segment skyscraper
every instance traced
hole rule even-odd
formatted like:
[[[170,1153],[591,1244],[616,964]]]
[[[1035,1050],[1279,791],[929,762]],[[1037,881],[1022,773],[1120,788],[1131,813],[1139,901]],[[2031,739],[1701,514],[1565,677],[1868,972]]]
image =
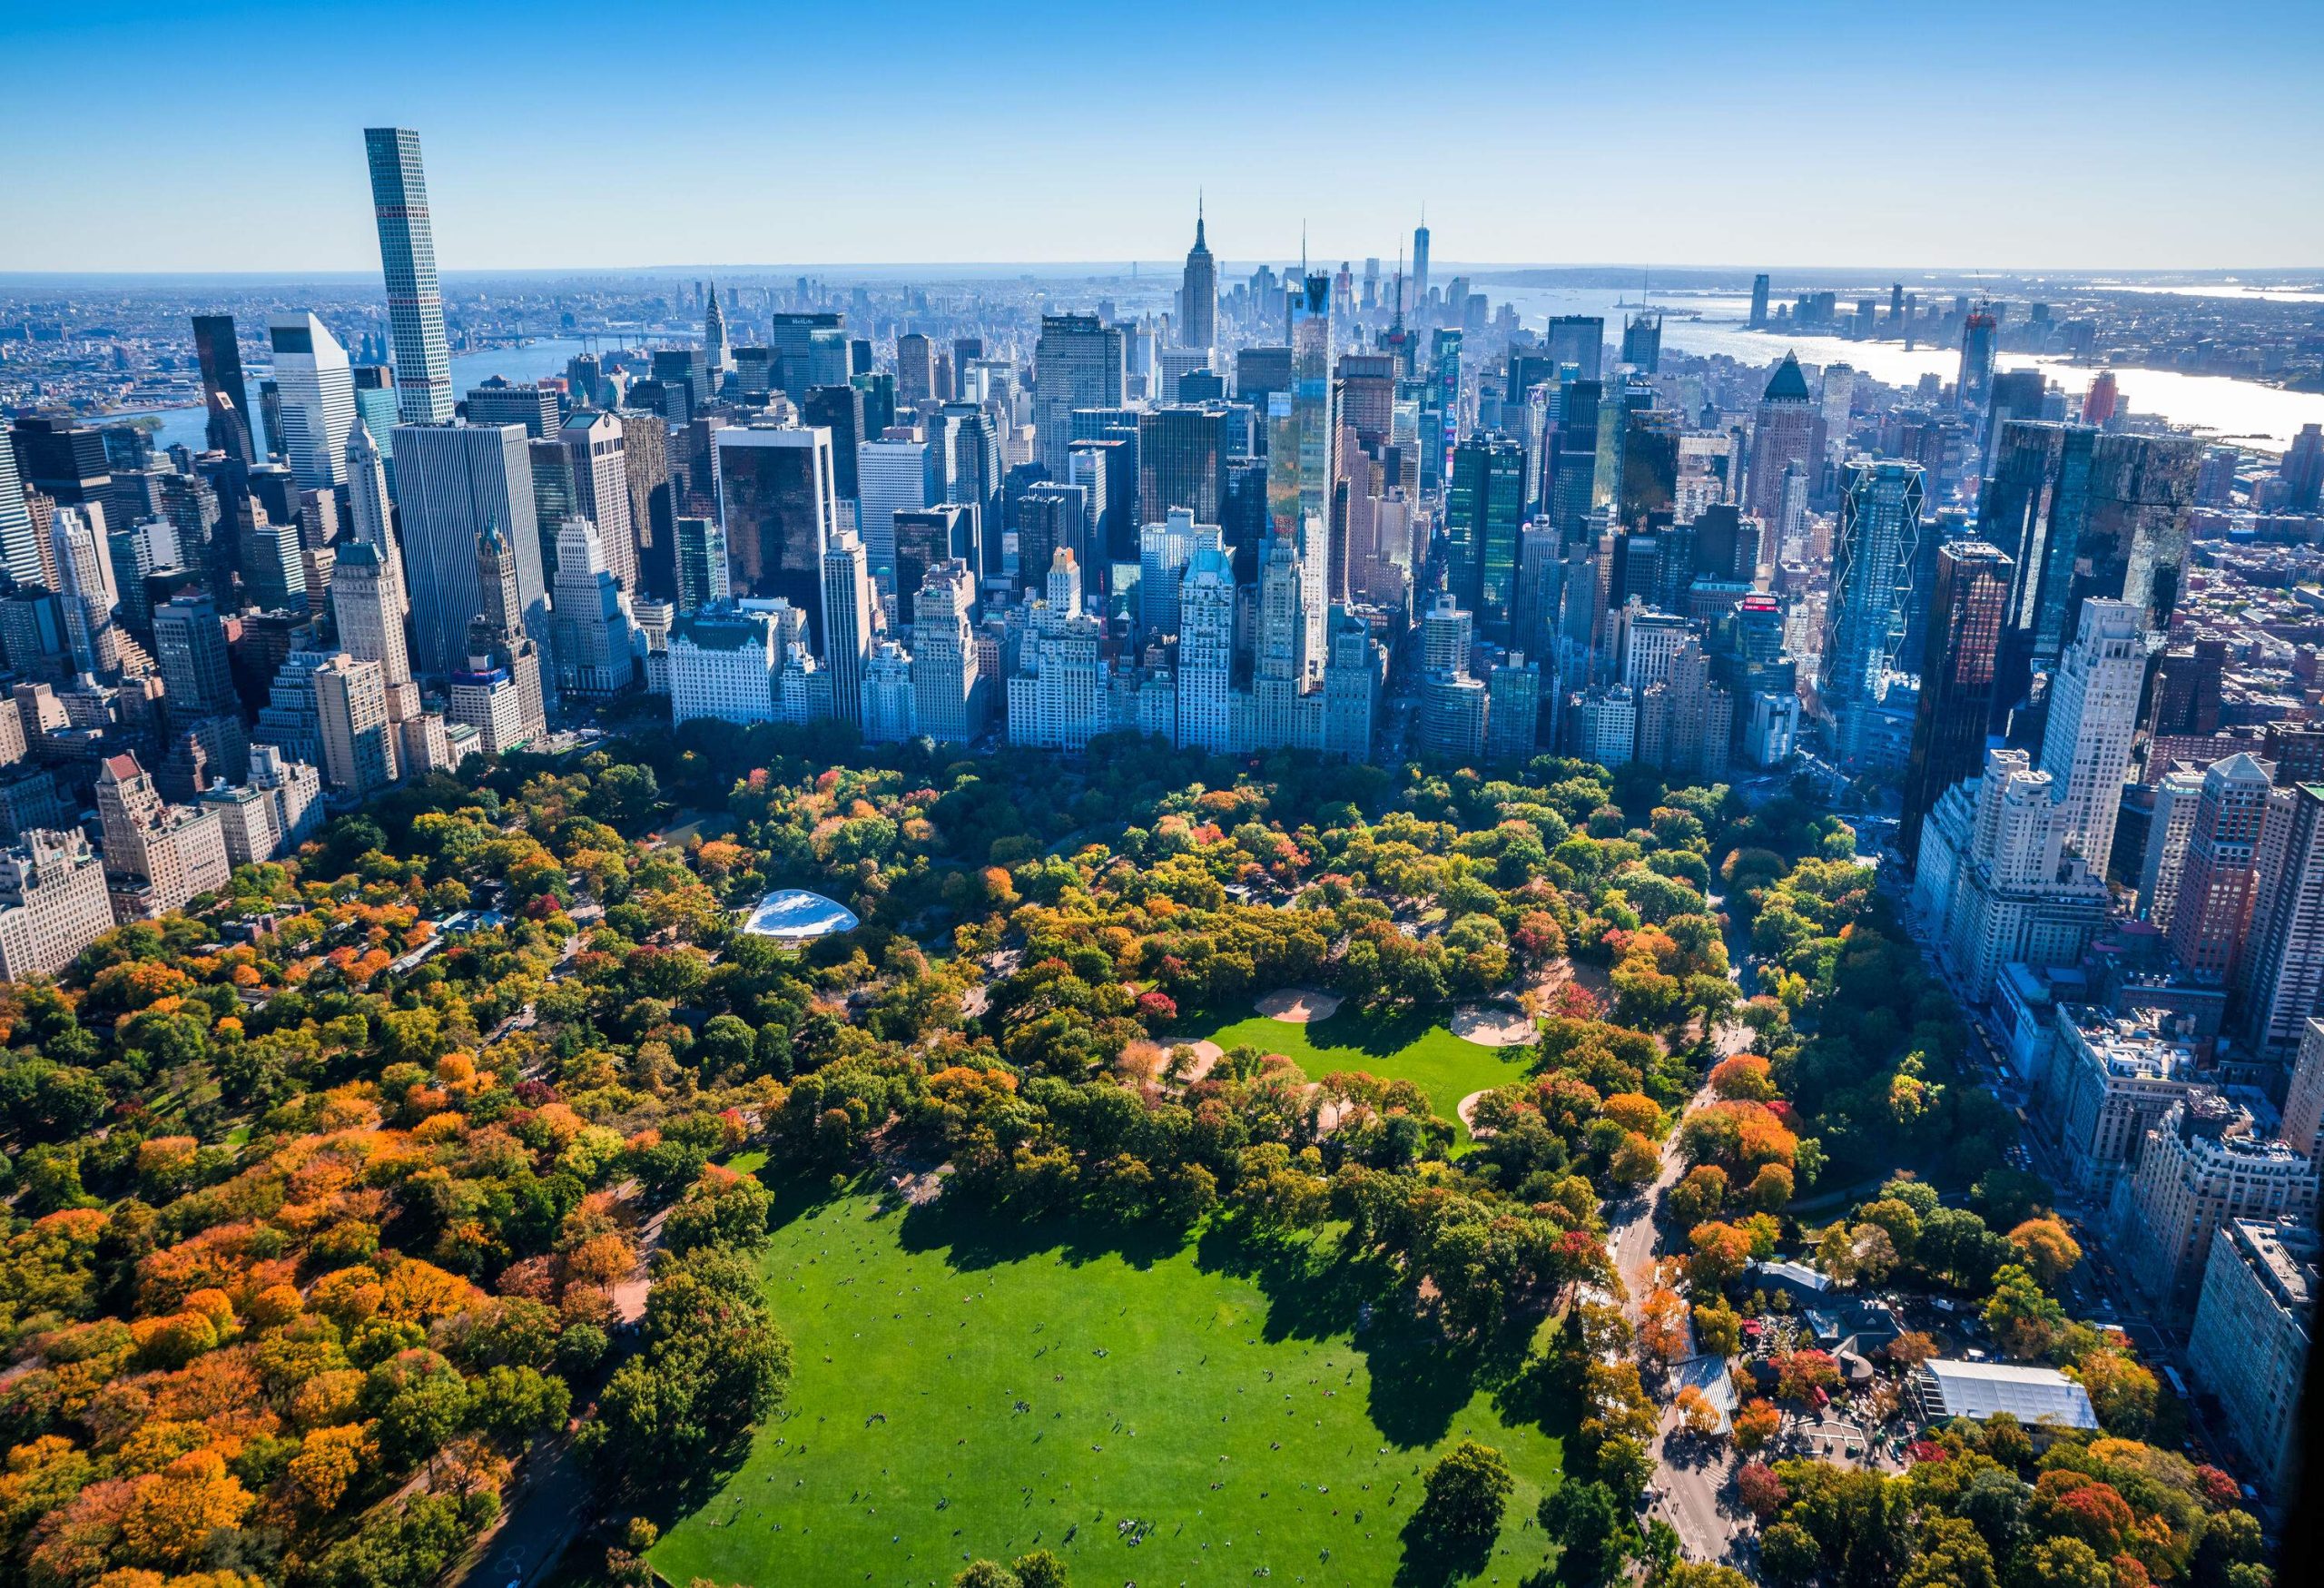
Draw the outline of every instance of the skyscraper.
[[[230,314],[193,315],[192,330],[209,416],[206,439],[212,449],[225,452],[248,465],[258,460],[252,429],[248,390],[243,372],[233,317]]]
[[[1764,330],[1768,321],[1769,276],[1763,272],[1754,276],[1748,322],[1748,329]]]
[[[1186,258],[1178,300],[1180,344],[1187,348],[1208,350],[1216,345],[1216,265],[1206,245],[1202,208],[1198,201],[1196,235]]]
[[[1794,353],[1787,351],[1766,387],[1755,415],[1748,473],[1746,510],[1767,526],[1777,526],[1781,516],[1784,466],[1796,462],[1805,467],[1818,456],[1821,441],[1821,416]]]
[[[1034,386],[1035,460],[1048,468],[1055,478],[1063,478],[1068,468],[1067,451],[1073,438],[1072,417],[1074,409],[1120,408],[1126,399],[1125,343],[1119,328],[1106,325],[1095,314],[1044,314],[1036,348]]]
[[[710,283],[706,302],[704,323],[704,358],[714,390],[724,374],[734,367],[724,317],[718,301],[714,281]]]
[[[271,317],[269,330],[281,420],[284,454],[298,485],[305,489],[328,489],[344,482],[344,453],[356,414],[352,370],[344,350],[313,314],[307,313]]]
[[[343,652],[330,656],[313,672],[324,776],[329,787],[361,799],[397,782],[399,773],[396,736],[389,717],[381,667],[377,662],[359,661]]]
[[[1888,676],[1896,669],[1920,535],[1925,477],[1917,464],[1860,461],[1851,465],[1833,551],[1831,587],[1820,665],[1819,700],[1835,726],[1836,749],[1843,766],[1860,763],[1870,710],[1885,698]],[[1797,365],[1787,359],[1787,366],[1797,379]]]
[[[378,547],[361,541],[342,544],[329,594],[340,647],[357,659],[381,665],[381,685],[390,721],[400,723],[419,715],[419,690],[412,682],[399,593],[391,584],[387,565]]]
[[[1228,411],[1224,404],[1167,406],[1146,411],[1138,419],[1139,501],[1142,517],[1149,522],[1160,521],[1173,508],[1187,508],[1196,522],[1219,523],[1225,506],[1231,445]]]
[[[1548,360],[1552,370],[1570,365],[1577,371],[1576,379],[1592,382],[1601,380],[1606,323],[1601,316],[1561,315],[1550,318],[1544,336]]]
[[[916,596],[911,649],[915,715],[919,731],[940,741],[966,742],[983,732],[985,695],[970,617],[976,592],[973,576],[965,562],[952,559],[930,569]]]
[[[2050,774],[2063,816],[2061,833],[2063,843],[2081,853],[2094,875],[2105,876],[2134,734],[2146,663],[2146,638],[2137,608],[2129,603],[2093,599],[2083,606],[2077,635],[2053,677],[2039,770]]]
[[[448,346],[419,135],[400,128],[370,128],[364,132],[387,291],[399,413],[407,424],[440,423],[453,418],[454,407]]]
[[[1955,392],[1957,406],[1965,412],[1982,417],[1990,399],[1998,343],[1998,321],[1989,305],[1982,305],[1965,318]]]
[[[14,439],[10,432],[0,429],[0,569],[20,584],[43,582],[44,565],[39,538],[34,527],[18,467]]]
[[[476,592],[475,616],[468,626],[461,661],[449,674],[449,719],[478,726],[488,752],[500,753],[525,745],[547,734],[546,700],[539,646],[527,632],[517,550],[496,522],[487,522],[473,543],[470,587]]]
[[[2231,1027],[2245,1048],[2265,1064],[2290,1068],[2308,1020],[2324,1010],[2324,785],[2304,784],[2271,792],[2256,854],[2251,922],[2234,967]]]
[[[1507,436],[1472,436],[1457,444],[1443,509],[1447,577],[1452,596],[1474,616],[1477,626],[1489,638],[1504,643],[1511,641],[1519,533],[1522,526],[1525,467],[1524,446]]]
[[[209,767],[231,783],[241,783],[249,773],[249,739],[233,685],[228,643],[216,602],[207,597],[188,596],[164,601],[153,609],[154,655],[164,683],[166,708],[172,735],[192,734],[201,745]]]
[[[610,413],[581,409],[566,420],[559,435],[569,457],[575,492],[575,510],[590,519],[596,530],[605,564],[625,593],[638,588],[638,538],[633,525],[625,453],[625,422]]]
[[[2049,672],[2077,627],[2079,606],[2089,597],[2126,600],[2139,607],[2142,628],[2166,630],[2182,583],[2200,444],[2191,438],[2101,434],[2085,427],[2013,419],[2001,426],[1979,511],[1980,534],[2009,554],[2016,565],[1994,697],[1997,715],[2026,701],[2034,674]]]
[[[822,652],[821,597],[823,559],[835,522],[836,504],[830,431],[818,428],[723,428],[713,438],[720,508],[737,596],[782,598],[811,619],[812,649]]]
[[[1416,312],[1426,305],[1429,291],[1429,279],[1431,234],[1423,218],[1413,232],[1413,301]]]
[[[58,577],[56,591],[64,613],[66,636],[75,671],[111,676],[119,673],[122,658],[121,639],[113,617],[120,600],[113,581],[112,565],[99,531],[102,517],[92,518],[85,508],[60,506],[55,509],[50,535]]]
[[[578,515],[567,518],[559,527],[557,567],[554,582],[555,657],[560,691],[590,697],[605,697],[628,687],[634,677],[632,632],[635,626],[627,597],[606,562],[599,532],[590,519]]]
[[[2240,752],[2205,769],[2166,912],[2171,945],[2181,964],[2193,978],[2216,985],[2226,981],[2251,916],[2257,851],[2272,787],[2267,766]]]
[[[823,557],[822,605],[824,642],[822,660],[832,677],[832,705],[842,721],[862,724],[862,684],[872,644],[873,591],[868,559],[859,534],[843,528],[833,534]]]
[[[676,607],[679,616],[690,615],[704,607],[727,600],[730,595],[730,567],[724,529],[714,518],[689,516],[677,518],[675,525]]]
[[[2006,555],[1984,542],[1967,541],[1941,547],[1937,554],[1925,651],[1918,665],[1920,685],[1909,764],[1904,787],[1899,844],[1908,867],[1917,863],[1921,827],[1938,798],[1952,785],[1978,776],[1983,768],[1997,645],[2010,584],[2010,562]]]
[[[408,588],[399,544],[392,527],[392,514],[383,454],[360,421],[350,433],[345,462],[350,508],[349,540],[374,547],[380,555],[383,577],[393,598],[399,621],[409,609]]]
[[[412,631],[411,663],[417,676],[443,677],[460,668],[469,655],[468,625],[486,607],[478,580],[479,538],[490,528],[509,558],[515,593],[507,625],[527,638],[547,634],[547,596],[526,434],[521,426],[402,425],[394,431],[403,492],[400,505]]]
[[[900,409],[910,409],[935,396],[933,344],[927,335],[914,331],[899,335],[896,344],[897,377],[897,400]]]

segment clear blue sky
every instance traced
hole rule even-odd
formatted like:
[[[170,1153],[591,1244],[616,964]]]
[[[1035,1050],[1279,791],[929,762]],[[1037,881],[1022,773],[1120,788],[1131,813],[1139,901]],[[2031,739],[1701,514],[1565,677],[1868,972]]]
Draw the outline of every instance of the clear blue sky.
[[[1425,202],[1439,261],[1879,264],[1973,268],[2324,266],[2324,8],[2303,4],[1740,5],[1210,4],[797,3],[773,5],[321,0],[309,5],[0,0],[0,270],[298,271],[377,268],[359,129],[391,123],[421,131],[445,269],[931,261],[1168,260],[1186,248],[1196,187],[1206,190],[1212,246],[1228,261],[1295,256],[1304,217],[1317,258],[1393,256]]]

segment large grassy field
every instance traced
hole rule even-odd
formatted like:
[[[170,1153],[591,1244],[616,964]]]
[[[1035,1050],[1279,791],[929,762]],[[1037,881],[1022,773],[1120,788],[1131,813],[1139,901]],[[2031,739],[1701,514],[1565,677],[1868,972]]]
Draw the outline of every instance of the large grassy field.
[[[1383,1019],[1345,1008],[1327,1020],[1303,1025],[1255,1015],[1206,1033],[1226,1049],[1246,1044],[1292,1058],[1311,1079],[1339,1070],[1362,1070],[1387,1079],[1413,1080],[1427,1094],[1435,1115],[1455,1123],[1458,1139],[1465,1144],[1469,1132],[1456,1119],[1457,1105],[1468,1094],[1523,1080],[1528,1070],[1516,1055],[1529,1050],[1495,1049],[1464,1041],[1442,1024],[1410,1018]]]
[[[1280,1583],[1521,1583],[1542,1566],[1549,1549],[1531,1515],[1560,1469],[1561,1445],[1523,1379],[1485,1388],[1498,1375],[1392,1306],[1367,1307],[1383,1277],[1329,1244],[1248,1239],[1218,1224],[1187,1245],[1084,1220],[1029,1228],[972,1213],[885,1210],[862,1195],[814,1201],[795,1185],[780,1193],[777,1229],[763,1259],[770,1297],[794,1344],[795,1374],[787,1402],[731,1472],[701,1480],[650,1558],[666,1579],[771,1585],[946,1584],[968,1559],[1055,1549],[1081,1585],[1217,1584],[1266,1576]],[[1491,1557],[1448,1563],[1406,1534],[1428,1463],[1464,1435],[1500,1448],[1518,1482]]]

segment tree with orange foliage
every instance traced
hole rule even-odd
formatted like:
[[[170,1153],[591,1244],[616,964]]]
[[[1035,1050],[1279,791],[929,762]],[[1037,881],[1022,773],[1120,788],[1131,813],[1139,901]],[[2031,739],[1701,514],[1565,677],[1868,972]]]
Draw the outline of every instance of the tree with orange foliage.
[[[1701,1389],[1690,1384],[1681,1387],[1675,1398],[1675,1405],[1680,1415],[1684,1428],[1689,1435],[1699,1437],[1709,1437],[1719,1431],[1720,1413]]]
[[[1714,1295],[1743,1276],[1751,1256],[1750,1234],[1734,1225],[1716,1220],[1699,1224],[1689,1236],[1692,1253],[1688,1265],[1690,1282],[1700,1291]]]
[[[194,1564],[212,1531],[238,1524],[256,1503],[215,1449],[202,1448],[181,1455],[160,1473],[139,1479],[121,1522],[123,1551],[137,1562],[162,1566]]]
[[[381,1455],[369,1430],[361,1425],[348,1424],[318,1428],[308,1435],[286,1471],[290,1492],[297,1504],[318,1515],[335,1510],[365,1471],[377,1465]]]
[[[1624,1129],[1652,1139],[1659,1133],[1663,1111],[1652,1100],[1640,1093],[1615,1093],[1605,1099],[1600,1109],[1600,1116],[1620,1125]]]
[[[1686,1302],[1674,1291],[1666,1287],[1654,1289],[1641,1305],[1637,1337],[1641,1355],[1665,1367],[1686,1354],[1688,1339]]]
[[[1779,1408],[1765,1398],[1754,1398],[1744,1403],[1733,1418],[1733,1431],[1738,1447],[1748,1454],[1764,1448],[1780,1431],[1782,1419]]]
[[[1724,1060],[1711,1070],[1708,1079],[1711,1089],[1722,1099],[1766,1102],[1777,1096],[1769,1061],[1757,1053],[1742,1053]]]
[[[2081,1262],[2083,1251],[2059,1218],[2045,1216],[2027,1219],[2011,1229],[2006,1238],[2024,1254],[2024,1261],[2045,1290],[2055,1290],[2061,1280]]]

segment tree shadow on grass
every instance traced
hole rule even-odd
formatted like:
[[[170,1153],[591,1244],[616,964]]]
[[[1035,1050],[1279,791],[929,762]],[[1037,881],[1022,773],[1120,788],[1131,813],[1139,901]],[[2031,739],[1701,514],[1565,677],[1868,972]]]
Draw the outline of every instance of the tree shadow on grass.
[[[948,1196],[931,1203],[907,1208],[896,1230],[901,1248],[913,1254],[941,1252],[949,1267],[964,1272],[993,1268],[1053,1253],[1068,1266],[1078,1266],[1110,1255],[1142,1271],[1186,1248],[1188,1231],[1161,1219],[1119,1220],[1080,1212],[1030,1218]]]
[[[859,1189],[856,1181],[851,1180],[834,1188],[829,1171],[820,1172],[806,1167],[781,1167],[772,1159],[753,1172],[774,1198],[769,1220],[770,1234],[783,1228],[801,1218],[819,1211]]]
[[[1481,1574],[1489,1562],[1497,1533],[1461,1533],[1438,1525],[1424,1504],[1406,1523],[1400,1534],[1404,1552],[1393,1581],[1397,1588],[1438,1588]]]

